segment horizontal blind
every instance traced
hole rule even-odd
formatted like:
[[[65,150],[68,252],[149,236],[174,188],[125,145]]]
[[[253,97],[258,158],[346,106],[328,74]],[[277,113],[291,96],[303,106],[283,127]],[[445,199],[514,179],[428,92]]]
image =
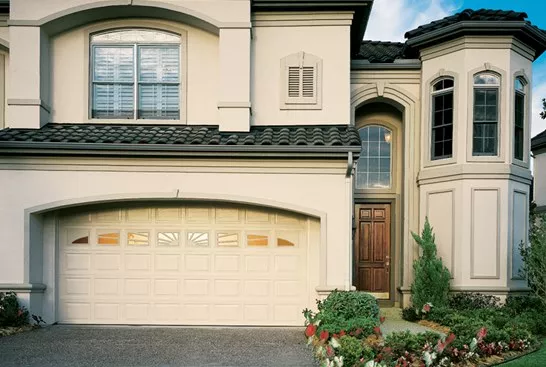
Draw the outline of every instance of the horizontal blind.
[[[132,47],[107,47],[97,46],[93,48],[93,81],[92,92],[93,96],[92,113],[92,118],[132,118],[134,113],[134,51]]]
[[[139,58],[138,79],[139,85],[138,100],[139,104],[138,109],[138,118],[147,119],[178,119],[180,99],[179,94],[180,77],[179,72],[179,48],[177,44],[176,46],[139,46]]]

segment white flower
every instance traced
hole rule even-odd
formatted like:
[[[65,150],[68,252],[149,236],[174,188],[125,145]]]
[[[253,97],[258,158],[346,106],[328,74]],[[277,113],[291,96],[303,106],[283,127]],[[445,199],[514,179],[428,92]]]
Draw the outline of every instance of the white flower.
[[[337,367],[342,367],[343,365],[343,356],[337,356],[335,357],[334,358],[334,362]]]
[[[335,338],[331,338],[330,343],[331,346],[335,349],[339,348],[340,346],[339,341]]]

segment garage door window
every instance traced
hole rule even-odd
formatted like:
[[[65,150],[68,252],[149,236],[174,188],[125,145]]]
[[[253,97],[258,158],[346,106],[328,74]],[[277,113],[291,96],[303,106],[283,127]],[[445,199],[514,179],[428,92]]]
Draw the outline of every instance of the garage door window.
[[[111,232],[99,232],[98,235],[98,245],[113,246],[118,246],[119,244],[120,235],[119,232],[113,232],[109,231]]]
[[[193,247],[208,247],[209,245],[209,236],[208,232],[188,232],[187,236],[188,246]]]
[[[88,230],[76,229],[70,229],[67,234],[69,238],[68,239],[70,244],[78,245],[82,245],[83,244],[88,245],[89,243],[89,232]]]
[[[267,235],[252,234],[248,234],[247,237],[247,246],[250,247],[267,247],[269,244],[269,239]]]
[[[218,233],[217,234],[217,246],[222,247],[238,247],[239,245],[239,235],[238,233],[226,232],[220,232]]]
[[[147,232],[129,232],[127,236],[127,244],[130,246],[148,246],[149,244],[149,233]]]
[[[157,246],[161,247],[165,246],[170,247],[174,247],[179,246],[179,233],[177,232],[158,232],[157,239]]]

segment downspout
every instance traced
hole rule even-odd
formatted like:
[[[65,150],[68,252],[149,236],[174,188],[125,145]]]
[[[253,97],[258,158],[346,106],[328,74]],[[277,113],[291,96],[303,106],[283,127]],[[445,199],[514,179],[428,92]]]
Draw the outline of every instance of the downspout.
[[[348,155],[346,175],[345,179],[346,201],[348,203],[347,218],[346,222],[347,230],[347,236],[346,240],[347,246],[346,266],[344,288],[347,291],[352,290],[352,270],[353,248],[352,243],[353,199],[353,179],[354,163],[353,152],[349,152]]]

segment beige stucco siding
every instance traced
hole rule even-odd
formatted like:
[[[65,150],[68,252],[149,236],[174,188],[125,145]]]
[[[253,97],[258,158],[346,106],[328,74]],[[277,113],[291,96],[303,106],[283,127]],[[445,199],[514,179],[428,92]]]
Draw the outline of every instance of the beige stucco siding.
[[[536,154],[533,162],[534,166],[534,199],[537,206],[546,206],[546,153]]]
[[[252,121],[253,125],[336,124],[348,124],[350,120],[350,111],[347,107],[350,103],[350,92],[349,88],[350,66],[347,59],[338,55],[349,55],[350,26],[324,26],[270,27],[258,26],[253,29],[252,83],[251,98],[253,106],[253,116]],[[322,93],[322,109],[314,110],[283,110],[279,109],[281,94],[281,59],[290,55],[301,51],[311,54],[321,59],[323,64],[322,78],[319,82]]]
[[[182,107],[187,113],[187,124],[218,124],[218,81],[219,75],[218,36],[193,27],[171,22],[159,21],[125,20],[127,21],[113,21],[100,23],[66,32],[56,37],[51,40],[51,63],[53,72],[51,79],[52,113],[49,121],[59,123],[89,122],[89,109],[90,51],[89,38],[91,33],[117,28],[143,26],[175,32],[182,35],[183,39],[181,49],[182,56],[180,73],[182,85]],[[123,119],[121,122],[132,122]],[[183,124],[185,119],[182,115]]]

